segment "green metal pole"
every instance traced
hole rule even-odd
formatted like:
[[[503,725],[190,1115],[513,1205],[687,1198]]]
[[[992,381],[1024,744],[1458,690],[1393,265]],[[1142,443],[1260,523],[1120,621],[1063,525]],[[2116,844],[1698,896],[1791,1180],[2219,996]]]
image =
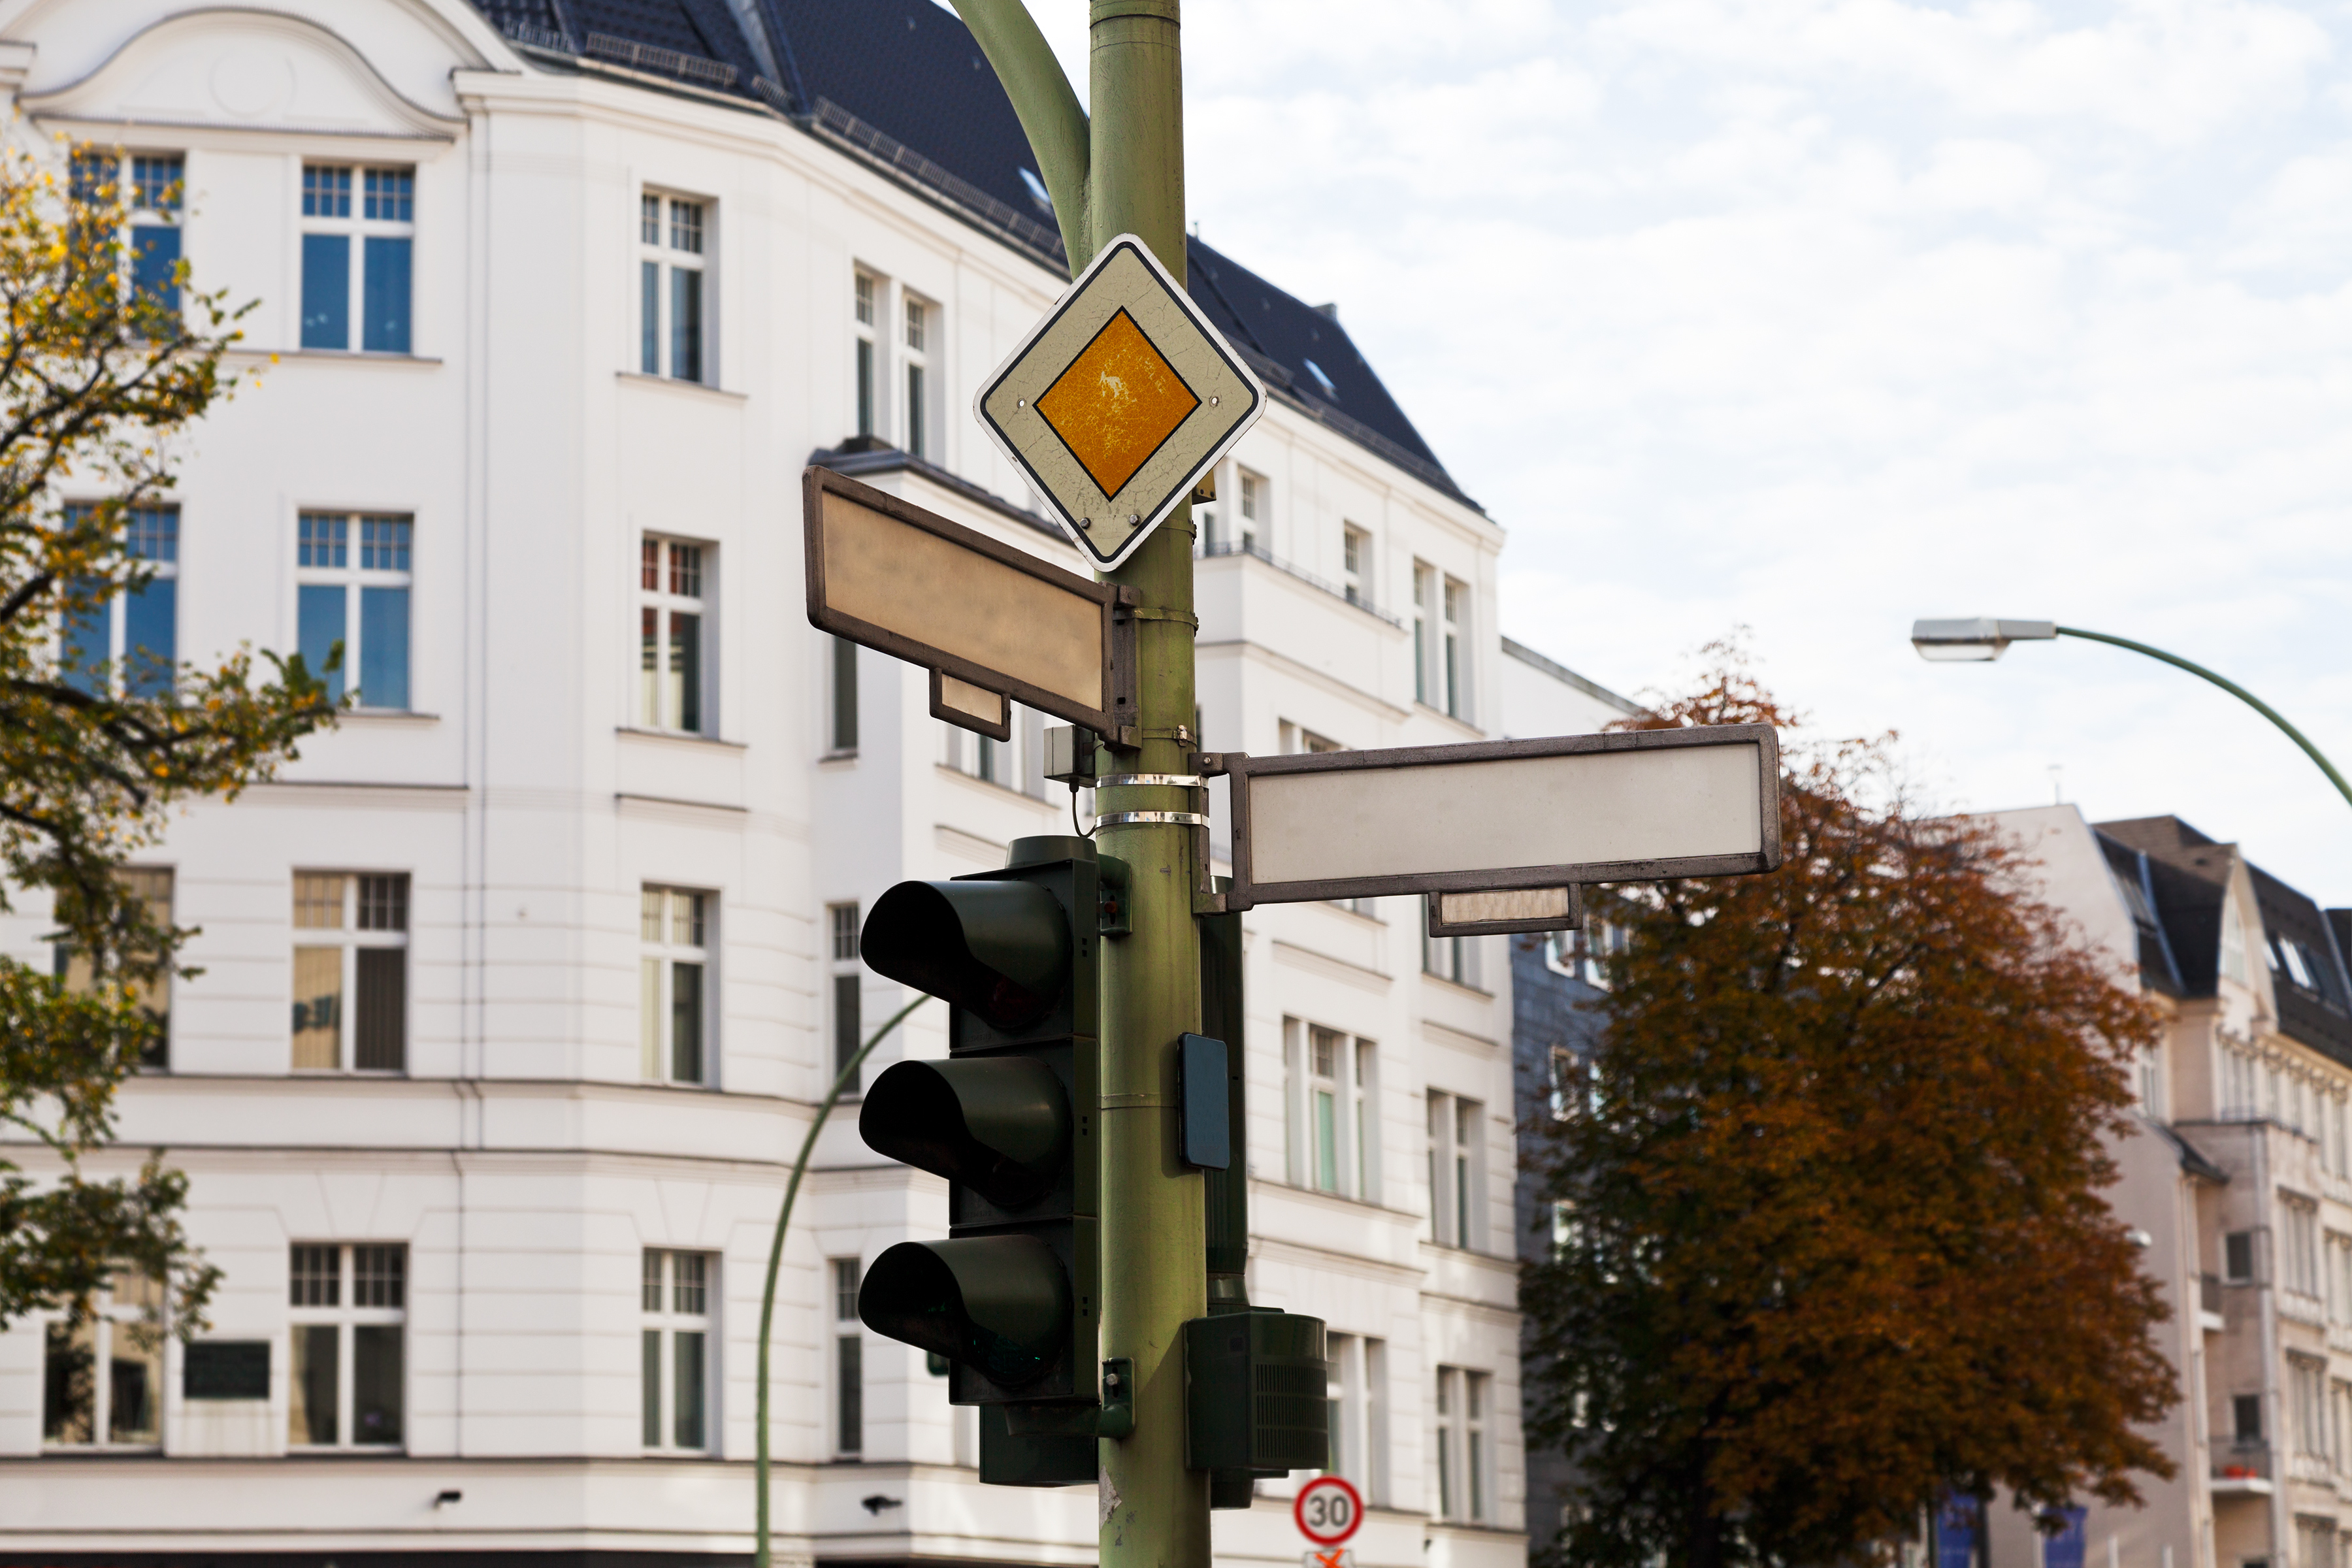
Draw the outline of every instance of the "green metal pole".
[[[1133,935],[1102,944],[1102,1353],[1132,1359],[1137,1382],[1133,1436],[1101,1445],[1099,1568],[1209,1568],[1209,1475],[1186,1468],[1181,1323],[1206,1314],[1204,1180],[1178,1161],[1176,1080],[1179,1036],[1200,1028],[1200,945],[1192,906],[1193,832],[1179,824],[1107,824],[1097,836],[1103,851],[1129,865]],[[1181,284],[1186,276],[1179,0],[1091,0],[1091,154],[1087,209],[1094,251],[1119,233],[1137,234]],[[1111,579],[1140,591],[1143,612],[1137,619],[1141,747],[1113,749],[1102,773],[1184,774],[1196,749],[1192,524],[1189,503],[1167,521]],[[1171,786],[1111,785],[1097,792],[1103,814],[1197,810],[1197,794]]]
[[[2199,677],[2233,695],[2269,720],[2313,760],[2348,803],[2352,803],[2352,784],[2299,730],[2270,706],[2242,687],[2217,673],[2184,658],[2151,646],[2118,637],[2061,626],[2054,627],[2058,635],[2101,642],[2128,649],[2169,664]]]
[[[1134,1363],[1135,1431],[1100,1445],[1099,1568],[1209,1568],[1209,1475],[1186,1468],[1181,1324],[1206,1313],[1204,1180],[1177,1159],[1176,1081],[1179,1036],[1200,1027],[1200,944],[1192,908],[1192,831],[1180,825],[1107,823],[1097,832],[1099,847],[1129,866],[1132,935],[1104,943],[1101,1029],[1101,1355]],[[1186,276],[1179,0],[1090,0],[1090,117],[1083,112],[1021,0],[954,0],[1013,101],[1054,203],[1074,276],[1114,236],[1139,236],[1181,283]],[[1100,774],[1182,774],[1194,750],[1193,521],[1184,505],[1109,579],[1138,589],[1139,746],[1107,748]],[[1197,810],[1195,793],[1176,786],[1108,784],[1097,791],[1102,814]]]
[[[930,996],[920,993],[871,1034],[855,1056],[842,1068],[814,1118],[792,1173],[773,1233],[765,1272],[758,1340],[755,1404],[755,1568],[771,1568],[771,1525],[770,1347],[780,1264],[789,1221],[818,1136],[846,1086],[855,1081],[866,1058],[885,1037]]]

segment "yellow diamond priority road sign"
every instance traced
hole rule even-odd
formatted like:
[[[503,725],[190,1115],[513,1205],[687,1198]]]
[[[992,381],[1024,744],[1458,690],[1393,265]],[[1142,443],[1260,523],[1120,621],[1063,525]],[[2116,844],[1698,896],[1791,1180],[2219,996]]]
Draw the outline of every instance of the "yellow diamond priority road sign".
[[[1139,239],[1124,234],[1107,245],[1003,365],[984,383],[975,401],[975,414],[994,442],[1028,475],[1075,541],[1099,569],[1109,570],[1124,561],[1253,424],[1265,405],[1265,389]]]

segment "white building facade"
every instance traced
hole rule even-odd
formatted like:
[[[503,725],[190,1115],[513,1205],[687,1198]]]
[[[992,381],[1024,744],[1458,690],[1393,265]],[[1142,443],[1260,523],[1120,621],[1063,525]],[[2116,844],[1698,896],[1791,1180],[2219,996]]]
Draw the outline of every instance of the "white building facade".
[[[197,286],[258,300],[235,363],[247,384],[188,441],[170,521],[177,657],[342,645],[361,706],[270,784],[184,814],[137,873],[193,937],[170,1002],[169,1058],[126,1087],[116,1169],[161,1146],[193,1180],[190,1230],[226,1279],[197,1342],[142,1349],[135,1282],[79,1336],[37,1320],[0,1333],[0,1562],[208,1561],[392,1552],[681,1563],[740,1560],[751,1544],[755,1343],[761,1275],[784,1177],[845,1044],[907,998],[856,962],[858,913],[893,882],[994,868],[1013,837],[1066,831],[1087,803],[1041,779],[1036,715],[998,747],[930,719],[923,672],[831,643],[804,620],[797,473],[814,452],[910,500],[1076,567],[967,414],[973,389],[1058,290],[1050,233],[806,86],[824,54],[765,0],[470,7],[464,0],[289,0],[275,10],[134,0],[0,4],[0,71],[26,133],[110,148],[184,193],[166,216]],[[1374,1505],[1355,1548],[1365,1568],[1494,1568],[1523,1559],[1508,963],[1498,941],[1426,943],[1416,902],[1258,909],[1246,921],[1253,1300],[1328,1321],[1339,1468]],[[1307,360],[1220,474],[1199,561],[1201,731],[1209,747],[1255,752],[1468,741],[1503,732],[1496,525],[1363,407],[1361,361],[1322,316],[1224,263],[1225,310],[1327,334],[1358,380]],[[855,1562],[1092,1562],[1093,1494],[979,1487],[971,1426],[918,1352],[864,1331],[850,1310],[860,1266],[897,1241],[945,1232],[944,1184],[872,1155],[845,1115],[828,1125],[786,1249],[773,1344],[779,1556]],[[1216,1522],[1221,1560],[1292,1560],[1292,1479]],[[925,0],[841,4],[845,26],[898,28],[953,58],[960,24]],[[740,29],[698,53],[622,30],[631,10]],[[871,1064],[945,1052],[936,1003],[884,1043]],[[46,962],[31,915],[6,927],[18,956]]]

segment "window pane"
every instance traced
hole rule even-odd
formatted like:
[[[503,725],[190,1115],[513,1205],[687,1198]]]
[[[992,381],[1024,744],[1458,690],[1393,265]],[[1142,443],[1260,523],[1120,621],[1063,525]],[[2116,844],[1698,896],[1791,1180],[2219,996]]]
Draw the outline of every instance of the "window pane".
[[[153,300],[163,310],[176,315],[180,308],[177,266],[181,257],[181,232],[174,226],[138,226],[131,232],[132,286],[135,295]]]
[[[303,216],[346,217],[350,216],[351,169],[346,166],[307,165],[304,170]]]
[[[403,1328],[396,1324],[362,1324],[354,1327],[353,1404],[354,1426],[352,1441],[356,1444],[396,1446],[403,1442]]]
[[[834,1259],[834,1282],[835,1311],[837,1321],[853,1322],[858,1321],[857,1303],[860,1283],[860,1259],[853,1258]]]
[[[293,1068],[333,1070],[341,1065],[340,1048],[342,994],[342,950],[339,947],[296,947],[293,956],[292,1063]]]
[[[856,435],[872,435],[874,426],[874,392],[875,350],[872,342],[861,339],[856,344]]]
[[[698,1253],[677,1253],[672,1255],[675,1272],[672,1293],[672,1310],[680,1315],[701,1316],[708,1313],[708,1257]]]
[[[337,1402],[339,1330],[333,1324],[296,1324],[290,1331],[292,1356],[289,1382],[289,1443],[299,1445],[331,1445],[337,1441]]]
[[[668,546],[670,567],[669,592],[674,595],[688,598],[699,598],[702,595],[702,546],[672,542]]]
[[[113,603],[110,597],[86,609],[69,613],[63,621],[62,651],[69,665],[68,682],[88,692],[102,694],[105,681],[96,671],[111,658]]]
[[[835,976],[833,981],[835,1027],[835,1069],[837,1075],[845,1069],[862,1045],[862,990],[860,975],[851,973]]]
[[[305,234],[302,237],[302,282],[300,342],[304,348],[349,349],[350,237],[343,235]]]
[[[641,1072],[649,1080],[659,1079],[661,1065],[661,1024],[662,1007],[660,993],[662,961],[648,956],[641,961]]]
[[[924,366],[909,365],[907,370],[908,425],[908,451],[914,456],[921,457],[925,450],[925,378]]]
[[[298,589],[298,648],[310,673],[324,682],[331,700],[340,701],[344,692],[347,656],[348,650],[341,647],[346,637],[346,589],[341,584],[303,584]],[[331,658],[338,658],[337,668],[327,669]]]
[[[404,710],[409,708],[409,588],[368,586],[361,589],[361,659],[359,698],[364,707]]]
[[[404,874],[362,875],[358,879],[356,904],[357,929],[363,931],[406,931],[408,925],[408,879]]]
[[[680,1331],[673,1333],[673,1441],[681,1449],[698,1449],[706,1447],[705,1420],[706,1337],[702,1332]]]
[[[298,873],[294,879],[294,922],[297,929],[341,930],[344,926],[344,876],[330,873]]]
[[[401,572],[409,571],[413,524],[409,519],[392,517],[362,517],[360,521],[361,555],[360,565],[362,570]]]
[[[1322,1190],[1335,1192],[1338,1188],[1338,1160],[1334,1096],[1328,1091],[1318,1090],[1315,1095],[1315,1130],[1317,1151],[1317,1186]]]
[[[405,169],[370,169],[365,172],[363,216],[369,220],[404,223],[413,221],[413,172]]]
[[[1483,1433],[1474,1430],[1466,1434],[1465,1452],[1466,1467],[1466,1489],[1469,1517],[1474,1521],[1483,1521],[1486,1515],[1482,1469],[1484,1459]]]
[[[405,1247],[396,1244],[353,1247],[352,1251],[353,1277],[352,1302],[355,1307],[400,1309],[404,1306]]]
[[[841,1336],[836,1342],[837,1421],[836,1448],[844,1455],[862,1454],[862,1340],[855,1336]]]
[[[62,1444],[87,1444],[95,1441],[96,1324],[87,1321],[72,1327],[52,1321],[46,1330],[43,1433],[45,1442]]]
[[[832,642],[832,731],[830,750],[840,752],[855,752],[858,747],[856,645],[837,637]]]
[[[698,1083],[703,1080],[704,965],[680,962],[671,965],[671,1078],[677,1082]]]
[[[656,375],[660,373],[659,342],[660,265],[648,259],[641,263],[640,371],[643,374]],[[655,198],[647,198],[648,204],[658,205]]]
[[[406,354],[411,349],[411,240],[404,237],[368,236],[364,241],[364,256],[362,347],[367,351]]]
[[[673,200],[669,203],[671,217],[671,248],[699,255],[704,250],[704,208],[701,203]]]
[[[332,1307],[340,1304],[340,1248],[333,1246],[297,1246],[291,1247],[289,1304],[298,1307]]]
[[[856,961],[859,956],[859,906],[855,902],[829,905],[828,910],[831,935],[832,957],[838,962]]]
[[[642,1443],[648,1448],[660,1447],[662,1427],[660,1383],[662,1362],[660,1330],[647,1328],[642,1331]],[[647,1253],[647,1259],[650,1264],[657,1255]]]
[[[125,637],[124,681],[127,692],[140,697],[166,697],[173,689],[176,637],[176,582],[169,577],[154,579],[127,594],[124,600]]]
[[[405,949],[368,947],[357,952],[357,1011],[354,1021],[355,1067],[360,1070],[400,1071],[404,1068]]]
[[[306,513],[299,519],[298,547],[298,566],[342,569],[347,563],[348,520],[341,517]]]
[[[671,942],[676,945],[696,947],[705,946],[705,910],[707,896],[698,892],[675,891],[670,894],[673,911]]]
[[[660,705],[660,654],[659,627],[660,611],[647,605],[641,610],[641,680],[639,721],[649,728],[659,728],[662,722]]]
[[[109,1419],[106,1440],[116,1444],[153,1443],[159,1442],[163,1363],[161,1339],[151,1337],[156,1331],[119,1321],[109,1324]]]
[[[671,292],[672,376],[698,383],[703,379],[702,326],[702,274],[696,270],[679,268],[671,270]]]
[[[672,710],[677,715],[676,727],[686,731],[702,731],[699,683],[700,654],[700,616],[673,611],[670,616],[669,679]]]
[[[1436,1435],[1436,1458],[1439,1485],[1439,1512],[1441,1517],[1451,1518],[1454,1515],[1454,1493],[1453,1482],[1453,1452],[1450,1431],[1441,1426]]]
[[[652,195],[641,195],[640,239],[643,244],[658,245],[661,236],[661,198]]]

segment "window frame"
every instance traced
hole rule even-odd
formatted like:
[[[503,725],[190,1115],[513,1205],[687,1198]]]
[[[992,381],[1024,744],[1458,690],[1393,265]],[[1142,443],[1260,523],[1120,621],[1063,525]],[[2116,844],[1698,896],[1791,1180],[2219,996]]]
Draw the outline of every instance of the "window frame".
[[[680,1088],[710,1089],[718,1087],[718,968],[719,899],[714,890],[649,882],[641,884],[638,905],[640,1007],[639,1069],[642,1081]],[[694,970],[697,986],[693,1076],[679,1071],[682,1045],[677,1011],[679,971]]]
[[[831,901],[825,907],[829,998],[827,1008],[833,1041],[832,1074],[838,1078],[864,1043],[863,992],[865,973],[858,945],[863,907],[857,900]],[[862,1088],[862,1072],[860,1081],[844,1086],[844,1097],[858,1095]]]
[[[852,343],[851,434],[856,437],[875,437],[883,427],[887,378],[884,374],[881,325],[887,314],[887,282],[883,276],[863,266],[852,267]]]
[[[1373,537],[1370,531],[1342,520],[1342,580],[1346,602],[1361,607],[1372,608],[1375,581]]]
[[[298,510],[296,523],[297,647],[308,661],[314,649],[320,657],[310,671],[327,682],[331,697],[338,701],[348,689],[362,698],[358,712],[408,713],[415,712],[415,521],[413,513],[304,507]],[[372,595],[396,595],[400,623],[399,686],[397,702],[374,700],[362,676],[372,653],[367,630]],[[341,637],[344,653],[338,670],[321,675],[327,648],[305,645],[304,589],[332,588],[341,592]],[[404,564],[392,566],[369,563],[372,552],[392,556]],[[371,539],[371,530],[386,530],[383,538]]]
[[[652,732],[716,739],[719,734],[716,593],[717,546],[709,542],[647,531],[639,535],[633,602],[637,617],[635,689],[631,708],[635,727]],[[679,673],[679,618],[692,619],[691,673]],[[648,565],[652,567],[652,584],[646,582]],[[679,586],[689,582],[691,593]]]
[[[934,458],[931,407],[938,388],[931,373],[934,350],[929,345],[940,338],[940,306],[909,289],[899,290],[898,375],[904,406],[901,423],[905,452],[918,458]]]
[[[1490,1201],[1484,1101],[1433,1088],[1426,1091],[1424,1127],[1430,1206],[1429,1239],[1435,1246],[1484,1254],[1489,1250],[1487,1205]]]
[[[289,1245],[287,1435],[288,1453],[400,1452],[405,1451],[409,1360],[405,1329],[413,1273],[406,1242],[296,1242]],[[399,1432],[387,1442],[363,1443],[356,1436],[359,1329],[396,1327]],[[326,1443],[293,1440],[301,1383],[298,1331],[322,1326],[336,1328],[334,1440]],[[333,1300],[323,1303],[300,1301],[304,1272],[294,1265],[300,1253],[320,1247],[332,1251],[336,1260]],[[394,1292],[401,1298],[396,1304],[361,1303],[361,1250],[378,1254],[371,1262],[399,1261]],[[378,1268],[373,1277],[379,1282],[392,1276]]]
[[[59,616],[54,646],[57,657],[79,656],[78,629],[102,619],[104,648],[102,662],[107,671],[103,688],[92,679],[92,663],[63,674],[66,682],[93,695],[137,698],[172,696],[176,690],[179,557],[184,514],[177,501],[145,501],[126,506],[122,510],[121,544],[124,558],[140,563],[148,578],[142,584],[118,585],[88,611]],[[156,605],[173,645],[161,652],[160,671],[133,670],[130,659],[134,646],[151,656],[158,651],[144,641],[132,643],[133,600],[144,601],[161,585]],[[68,526],[79,526],[104,502],[93,500],[68,500],[62,503]],[[149,523],[164,524],[151,535],[143,531]]]
[[[832,1457],[838,1461],[860,1461],[866,1457],[865,1423],[864,1328],[856,1310],[857,1292],[862,1280],[862,1258],[852,1256],[828,1258],[829,1294],[833,1297],[831,1353],[827,1358],[827,1381],[831,1396],[827,1426]]]
[[[292,910],[290,920],[294,1013],[289,1024],[289,1058],[302,1048],[299,1037],[312,1026],[304,1025],[302,1009],[317,1003],[299,994],[303,984],[301,952],[338,950],[337,1062],[331,1066],[289,1060],[291,1074],[400,1077],[407,1075],[407,1046],[413,1022],[410,949],[413,945],[415,881],[407,871],[347,870],[297,868],[290,878]],[[359,1064],[361,1048],[362,952],[386,951],[400,952],[397,1066]],[[305,923],[305,909],[317,901],[319,881],[338,880],[339,924],[325,926]],[[362,925],[372,901],[380,907],[388,902],[397,906],[396,926]],[[306,882],[312,897],[305,899]]]
[[[419,170],[416,165],[302,158],[298,179],[297,342],[305,353],[337,353],[385,357],[415,357],[416,338],[415,207]],[[341,286],[341,342],[313,342],[310,238],[341,237],[344,242]],[[370,346],[369,260],[372,251],[389,263],[398,256],[401,303],[394,346]],[[312,172],[340,171],[346,178],[340,186],[324,185],[311,179]],[[406,211],[405,219],[369,215],[372,202]],[[406,184],[386,191],[371,187],[385,176]],[[318,211],[320,205],[340,205],[340,211]],[[384,242],[379,251],[369,242]]]
[[[688,1248],[644,1247],[641,1254],[639,1275],[640,1358],[639,1448],[648,1455],[716,1456],[719,1448],[718,1410],[721,1257],[716,1252]],[[692,1342],[698,1373],[691,1417],[699,1428],[689,1436],[681,1395],[686,1381],[680,1374],[688,1343]]]
[[[166,1390],[164,1345],[171,1329],[169,1291],[155,1276],[132,1276],[145,1286],[130,1300],[116,1289],[113,1275],[97,1294],[89,1314],[77,1322],[67,1313],[42,1317],[42,1387],[40,1409],[40,1452],[44,1455],[72,1456],[97,1453],[154,1453],[162,1450]],[[53,1364],[61,1341],[69,1347],[78,1339],[87,1344],[90,1360],[87,1394],[88,1440],[53,1436],[58,1422],[51,1404],[59,1379]],[[115,1436],[120,1401],[114,1384],[119,1370],[129,1363],[146,1366],[151,1380],[149,1417],[153,1435],[124,1439]],[[130,1342],[118,1350],[118,1341]]]
[[[655,378],[714,387],[719,385],[715,324],[716,199],[647,183],[637,190],[637,374]],[[695,319],[689,329],[681,328],[678,317],[690,296]]]

